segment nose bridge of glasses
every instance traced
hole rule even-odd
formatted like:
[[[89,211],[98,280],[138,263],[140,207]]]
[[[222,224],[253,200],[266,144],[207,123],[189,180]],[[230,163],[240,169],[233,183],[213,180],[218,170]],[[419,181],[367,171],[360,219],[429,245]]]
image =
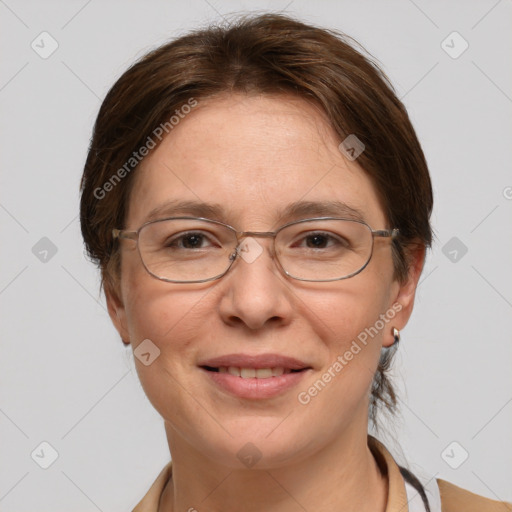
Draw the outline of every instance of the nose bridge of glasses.
[[[237,246],[236,252],[245,252],[248,246],[244,243],[247,239],[256,238],[264,238],[271,239],[271,244],[275,239],[277,232],[270,232],[248,231],[241,231],[236,233]],[[273,255],[272,245],[269,248],[269,249]],[[258,242],[254,241],[259,245],[262,246]]]
[[[247,231],[243,231],[241,232],[237,232],[236,235],[238,240],[240,240],[244,238],[252,237],[271,238],[275,238],[276,234],[276,232],[269,232]]]

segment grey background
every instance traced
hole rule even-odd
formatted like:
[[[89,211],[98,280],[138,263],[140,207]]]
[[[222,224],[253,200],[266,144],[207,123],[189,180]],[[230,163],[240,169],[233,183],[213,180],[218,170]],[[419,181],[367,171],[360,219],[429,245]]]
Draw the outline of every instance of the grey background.
[[[399,461],[404,461],[426,481],[437,476],[491,498],[512,500],[512,388],[511,384],[512,340],[512,199],[511,147],[512,79],[512,4],[511,0],[453,1],[290,1],[98,1],[47,2],[0,0],[0,36],[3,52],[0,80],[1,127],[2,133],[0,208],[2,247],[0,271],[1,341],[0,374],[0,511],[127,510],[141,498],[169,457],[162,421],[142,392],[132,361],[111,324],[98,291],[98,271],[84,258],[78,219],[79,182],[94,119],[106,91],[130,63],[150,49],[194,27],[236,11],[282,9],[313,23],[345,31],[365,46],[382,64],[408,109],[428,159],[435,191],[434,227],[438,235],[419,286],[415,311],[403,334],[395,372],[400,391],[402,415],[383,437]],[[45,30],[59,43],[56,51],[44,60],[30,45]],[[448,55],[441,44],[454,30],[470,45],[456,60]],[[45,440],[58,452],[58,459],[46,470],[39,467],[51,454],[38,446]],[[462,42],[452,37],[445,43],[459,51]],[[466,450],[470,457],[456,469],[450,468],[462,460]]]

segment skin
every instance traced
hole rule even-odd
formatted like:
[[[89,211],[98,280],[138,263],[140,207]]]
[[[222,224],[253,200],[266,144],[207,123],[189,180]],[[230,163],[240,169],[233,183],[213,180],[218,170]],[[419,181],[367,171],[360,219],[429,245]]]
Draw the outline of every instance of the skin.
[[[376,238],[372,260],[360,274],[345,280],[323,283],[302,282],[285,277],[272,260],[269,239],[257,239],[265,251],[251,264],[239,259],[223,279],[203,284],[170,284],[154,278],[143,268],[134,241],[123,241],[120,285],[117,290],[107,290],[108,311],[124,342],[135,348],[148,337],[161,351],[160,356],[148,367],[136,360],[138,374],[147,396],[163,418],[174,468],[160,503],[160,510],[257,511],[385,511],[388,486],[367,446],[368,404],[369,391],[382,347],[393,344],[392,327],[404,328],[413,309],[414,296],[424,259],[424,247],[414,251],[408,280],[401,284],[394,280],[389,239]],[[225,222],[240,230],[270,231],[283,224],[277,217],[277,210],[294,201],[340,200],[361,210],[372,229],[389,229],[375,187],[356,161],[348,161],[337,148],[340,141],[321,112],[303,100],[289,97],[226,95],[200,102],[142,163],[137,172],[124,228],[136,230],[154,207],[172,198],[218,203],[225,208]],[[241,400],[219,389],[196,366],[201,359],[237,352],[256,354],[273,352],[293,356],[313,366],[298,387],[266,401]],[[296,395],[316,381],[365,329],[398,302],[403,308],[307,406],[299,403]],[[263,456],[250,470],[237,459],[237,452],[250,441]]]

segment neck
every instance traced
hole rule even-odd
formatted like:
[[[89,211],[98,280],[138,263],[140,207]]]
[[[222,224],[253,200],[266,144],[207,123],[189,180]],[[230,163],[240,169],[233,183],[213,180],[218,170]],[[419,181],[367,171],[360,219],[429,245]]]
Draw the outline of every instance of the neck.
[[[305,460],[279,468],[241,470],[223,466],[203,457],[180,437],[165,423],[172,459],[172,475],[165,488],[160,503],[159,512],[189,511],[230,512],[241,510],[248,512],[295,512],[299,510],[314,510],[318,512],[347,512],[355,510],[359,512],[385,512],[387,498],[387,479],[382,474],[368,446],[366,433],[347,436]]]

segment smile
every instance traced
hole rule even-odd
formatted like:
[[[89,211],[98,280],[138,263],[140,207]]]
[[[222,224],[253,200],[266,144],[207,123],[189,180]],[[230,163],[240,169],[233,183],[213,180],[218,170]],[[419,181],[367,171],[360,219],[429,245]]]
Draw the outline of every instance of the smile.
[[[205,367],[203,366],[199,368],[214,387],[240,399],[255,400],[261,400],[270,399],[284,394],[299,385],[306,375],[313,371],[311,368],[293,369],[280,367],[264,368],[222,367]]]
[[[221,373],[222,374],[228,374],[236,377],[240,377],[246,379],[252,378],[261,379],[266,379],[274,377],[278,377],[285,374],[303,371],[303,369],[293,369],[281,367],[265,368],[246,368],[231,366],[211,367],[205,366],[204,368],[208,371]]]

